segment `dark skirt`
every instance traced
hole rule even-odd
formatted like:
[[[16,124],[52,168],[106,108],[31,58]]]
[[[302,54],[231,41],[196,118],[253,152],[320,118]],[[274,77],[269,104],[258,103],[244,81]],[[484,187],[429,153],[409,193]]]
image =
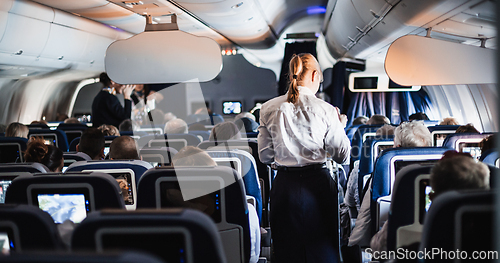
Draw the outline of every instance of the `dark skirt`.
[[[327,263],[339,262],[338,229],[338,194],[337,185],[330,175],[327,168],[316,170],[294,171],[278,171],[270,195],[271,200],[270,219],[274,251],[274,263]]]

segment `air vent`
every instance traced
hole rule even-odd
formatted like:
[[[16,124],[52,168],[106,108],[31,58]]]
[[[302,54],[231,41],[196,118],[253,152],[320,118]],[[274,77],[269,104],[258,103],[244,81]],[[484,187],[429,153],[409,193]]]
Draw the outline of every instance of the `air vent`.
[[[134,8],[132,7],[142,5],[145,4],[141,1],[122,1],[123,4],[130,8]]]

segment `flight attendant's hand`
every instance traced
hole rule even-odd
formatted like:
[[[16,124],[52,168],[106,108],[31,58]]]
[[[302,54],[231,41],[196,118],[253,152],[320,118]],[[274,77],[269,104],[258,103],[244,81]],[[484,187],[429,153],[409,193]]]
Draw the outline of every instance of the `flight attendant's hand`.
[[[344,129],[346,127],[348,120],[347,116],[344,114],[340,114],[340,121],[343,125]]]
[[[130,100],[131,98],[131,94],[133,91],[135,87],[135,85],[124,85],[123,89],[122,87],[122,92],[124,96],[124,99],[126,99]]]

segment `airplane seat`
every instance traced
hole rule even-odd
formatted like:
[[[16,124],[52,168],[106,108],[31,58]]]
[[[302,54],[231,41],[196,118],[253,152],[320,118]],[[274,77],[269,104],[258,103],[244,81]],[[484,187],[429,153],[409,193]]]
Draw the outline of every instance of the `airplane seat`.
[[[364,125],[365,124],[360,124],[358,125],[353,125],[347,128],[345,128],[345,132],[348,137],[351,142],[352,140],[352,139],[355,133],[360,126]]]
[[[76,152],[76,146],[79,144],[80,140],[81,137],[76,137],[70,142],[69,147],[69,151],[72,152]],[[108,147],[110,147],[109,146],[115,138],[120,137],[118,136],[104,136],[105,140],[105,146]]]
[[[30,130],[43,130],[41,129],[49,130],[50,128],[47,124],[39,123],[35,123],[37,124],[32,124],[26,125],[29,129]]]
[[[193,131],[189,131],[188,134],[192,134],[200,138],[200,142],[207,141],[209,140],[210,135],[210,131],[203,131],[195,130]]]
[[[457,251],[467,252],[468,255],[473,255],[473,251],[495,251],[495,218],[495,191],[487,190],[471,190],[467,191],[452,191],[441,194],[434,199],[426,217],[420,247],[421,252],[425,249],[428,251],[437,248],[443,251]],[[442,262],[444,258],[437,256],[432,259],[426,259],[426,263],[428,261]]]
[[[245,189],[243,185],[243,181],[237,171],[228,167],[219,166],[215,167],[160,167],[147,171],[139,180],[137,208],[157,208],[155,209],[178,207],[186,207],[197,208],[210,216],[217,226],[228,262],[248,262],[250,258],[250,230]]]
[[[427,127],[433,139],[433,142],[432,146],[442,146],[444,139],[437,136],[442,135],[446,135],[453,134],[455,133],[457,128],[461,126],[459,125],[437,125],[433,126],[429,126]]]
[[[361,154],[359,159],[359,163],[358,182],[363,179],[364,176],[372,173],[373,171],[374,165],[377,158],[380,154],[381,150],[385,148],[393,148],[394,144],[393,139],[394,141],[394,136],[383,136],[367,137],[363,144]]]
[[[170,166],[172,161],[172,157],[178,152],[177,150],[171,147],[146,147],[141,149],[139,154],[142,158],[142,160],[150,163],[154,166]],[[153,165],[153,164],[157,164],[158,165]]]
[[[67,137],[64,131],[60,130],[34,129],[30,129],[29,131],[28,138],[35,137],[43,137],[46,141],[46,143],[53,144],[64,152],[67,152],[69,149],[69,145]]]
[[[5,132],[1,132],[0,135],[0,137],[5,137]]]
[[[124,209],[125,205],[119,186],[115,178],[107,174],[100,172],[80,173],[66,173],[62,177],[60,173],[37,174],[37,176],[17,178],[13,180],[6,193],[5,200],[5,204],[26,204],[40,207],[42,210],[41,203],[39,206],[39,201],[45,201],[50,205],[54,199],[54,196],[61,198],[65,196],[69,202],[72,197],[77,198],[82,207],[78,207],[78,219],[84,219],[82,217],[90,212],[107,208],[113,208]],[[47,212],[53,207],[48,205]]]
[[[2,204],[0,207],[0,225],[1,239],[11,244],[2,247],[9,247],[12,254],[20,254],[14,252],[40,250],[47,251],[64,250],[65,247],[58,233],[58,229],[51,216],[47,213],[34,206],[23,204]]]
[[[141,250],[152,254],[163,260],[162,262],[189,262],[196,263],[213,262],[222,263],[231,262],[226,260],[216,226],[209,217],[198,211],[190,209],[163,209],[159,210],[139,210],[135,211],[107,210],[92,213],[80,224],[76,228],[72,237],[72,251],[87,251],[92,250],[101,252],[111,250]]]
[[[0,261],[7,263],[90,263],[88,262],[97,263],[131,263],[135,262],[148,263],[165,263],[158,258],[150,254],[139,252],[113,252],[109,253],[85,252],[49,252],[51,253],[36,251],[38,252],[24,252],[22,253],[17,253],[6,256],[0,256]]]
[[[479,144],[483,139],[493,134],[494,133],[483,133],[479,134],[475,133],[461,133],[457,134],[451,134],[447,136],[443,143],[443,147],[450,148],[448,149],[453,149],[459,152],[468,152],[474,157],[478,159],[481,155]]]
[[[426,201],[425,197],[426,186],[429,186],[430,173],[433,166],[432,164],[413,164],[403,168],[396,176],[389,214],[388,221],[387,250],[394,251],[398,248],[409,245],[415,242],[420,242],[423,225],[423,219],[425,215]]]
[[[197,146],[201,141],[196,135],[190,134],[163,134],[159,135],[149,135],[141,137],[138,141],[139,149],[143,149],[145,147],[159,146],[160,147],[172,147],[178,151],[186,146]]]
[[[221,115],[213,113],[215,114],[194,114],[187,116],[185,120],[187,124],[191,124],[198,123],[204,125],[216,125],[216,124],[224,122],[224,118]]]
[[[28,141],[26,138],[16,137],[0,137],[0,163],[23,162],[24,160],[23,151],[27,150],[27,145]]]
[[[68,167],[73,163],[80,161],[88,161],[92,160],[91,157],[86,154],[82,152],[65,152],[63,153],[64,163],[64,167]],[[63,171],[64,173],[64,169],[63,167]]]
[[[355,161],[359,160],[361,155],[362,155],[363,150],[362,148],[364,143],[368,137],[372,137],[376,135],[376,130],[377,130],[383,125],[362,125],[358,127],[358,128],[355,132],[351,141],[350,167],[350,170],[352,170]]]
[[[0,173],[15,172],[19,172],[38,173],[46,173],[51,172],[46,166],[40,163],[32,162],[34,163],[10,163],[0,164]]]
[[[80,123],[60,123],[57,127],[58,130],[60,130],[64,131],[67,137],[68,141],[69,142],[70,142],[74,139],[81,136],[84,131],[89,128],[86,124]]]
[[[122,190],[128,190],[127,194],[128,198],[126,202],[127,209],[134,210],[137,202],[137,185],[142,175],[149,169],[154,168],[151,164],[147,162],[139,160],[102,160],[98,161],[84,161],[76,162],[70,165],[64,173],[75,172],[89,172],[89,171],[106,173],[110,175],[115,179],[120,181],[124,180],[126,187],[124,185]]]
[[[242,176],[246,193],[246,194],[255,198],[256,203],[255,207],[260,221],[262,218],[262,195],[265,194],[261,191],[261,187],[259,183],[259,177],[257,171],[257,167],[256,162],[253,156],[248,153],[248,152],[236,149],[235,150],[227,151],[212,150],[208,149],[206,152],[220,165],[220,164],[217,160],[221,161],[225,164],[233,165],[229,160],[225,162],[225,158],[236,157],[241,163],[240,167],[231,167],[234,169],[239,170],[235,168],[237,168],[241,171],[240,175]]]
[[[434,163],[441,159],[443,154],[449,149],[441,147],[399,147],[384,150],[376,161],[372,176],[371,195],[370,209],[371,223],[371,231],[372,235],[377,232],[386,220],[390,207],[390,202],[396,175],[402,168],[411,164],[420,163]],[[360,181],[359,189],[363,189],[363,180]]]
[[[496,167],[500,167],[499,160],[499,155],[498,151],[495,150],[497,149],[490,149],[492,150],[485,151],[485,152],[481,154],[481,156],[479,160],[486,164],[491,165]]]
[[[139,131],[120,131],[120,135],[123,136],[140,137],[147,135],[147,132]]]
[[[149,135],[160,135],[164,133],[164,124],[159,125],[161,126],[151,125],[141,125],[137,130],[137,131],[145,133]]]
[[[247,137],[245,138],[257,138],[259,133],[257,132],[247,132],[243,135]]]

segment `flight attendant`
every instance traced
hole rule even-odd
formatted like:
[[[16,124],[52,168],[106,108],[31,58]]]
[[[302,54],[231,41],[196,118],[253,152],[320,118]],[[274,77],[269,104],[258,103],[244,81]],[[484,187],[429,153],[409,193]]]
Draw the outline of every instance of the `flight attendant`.
[[[343,163],[349,155],[350,143],[344,131],[347,120],[345,115],[341,116],[338,109],[314,96],[323,80],[319,64],[311,54],[298,54],[292,58],[289,65],[290,84],[287,94],[270,100],[263,104],[260,113],[260,122],[258,140],[259,156],[262,162],[276,165],[278,170],[270,195],[271,208],[270,221],[273,241],[275,261],[279,263],[306,262],[311,263],[338,262],[338,222],[337,215],[338,207],[337,184],[332,178],[325,164],[329,153],[337,163]]]

